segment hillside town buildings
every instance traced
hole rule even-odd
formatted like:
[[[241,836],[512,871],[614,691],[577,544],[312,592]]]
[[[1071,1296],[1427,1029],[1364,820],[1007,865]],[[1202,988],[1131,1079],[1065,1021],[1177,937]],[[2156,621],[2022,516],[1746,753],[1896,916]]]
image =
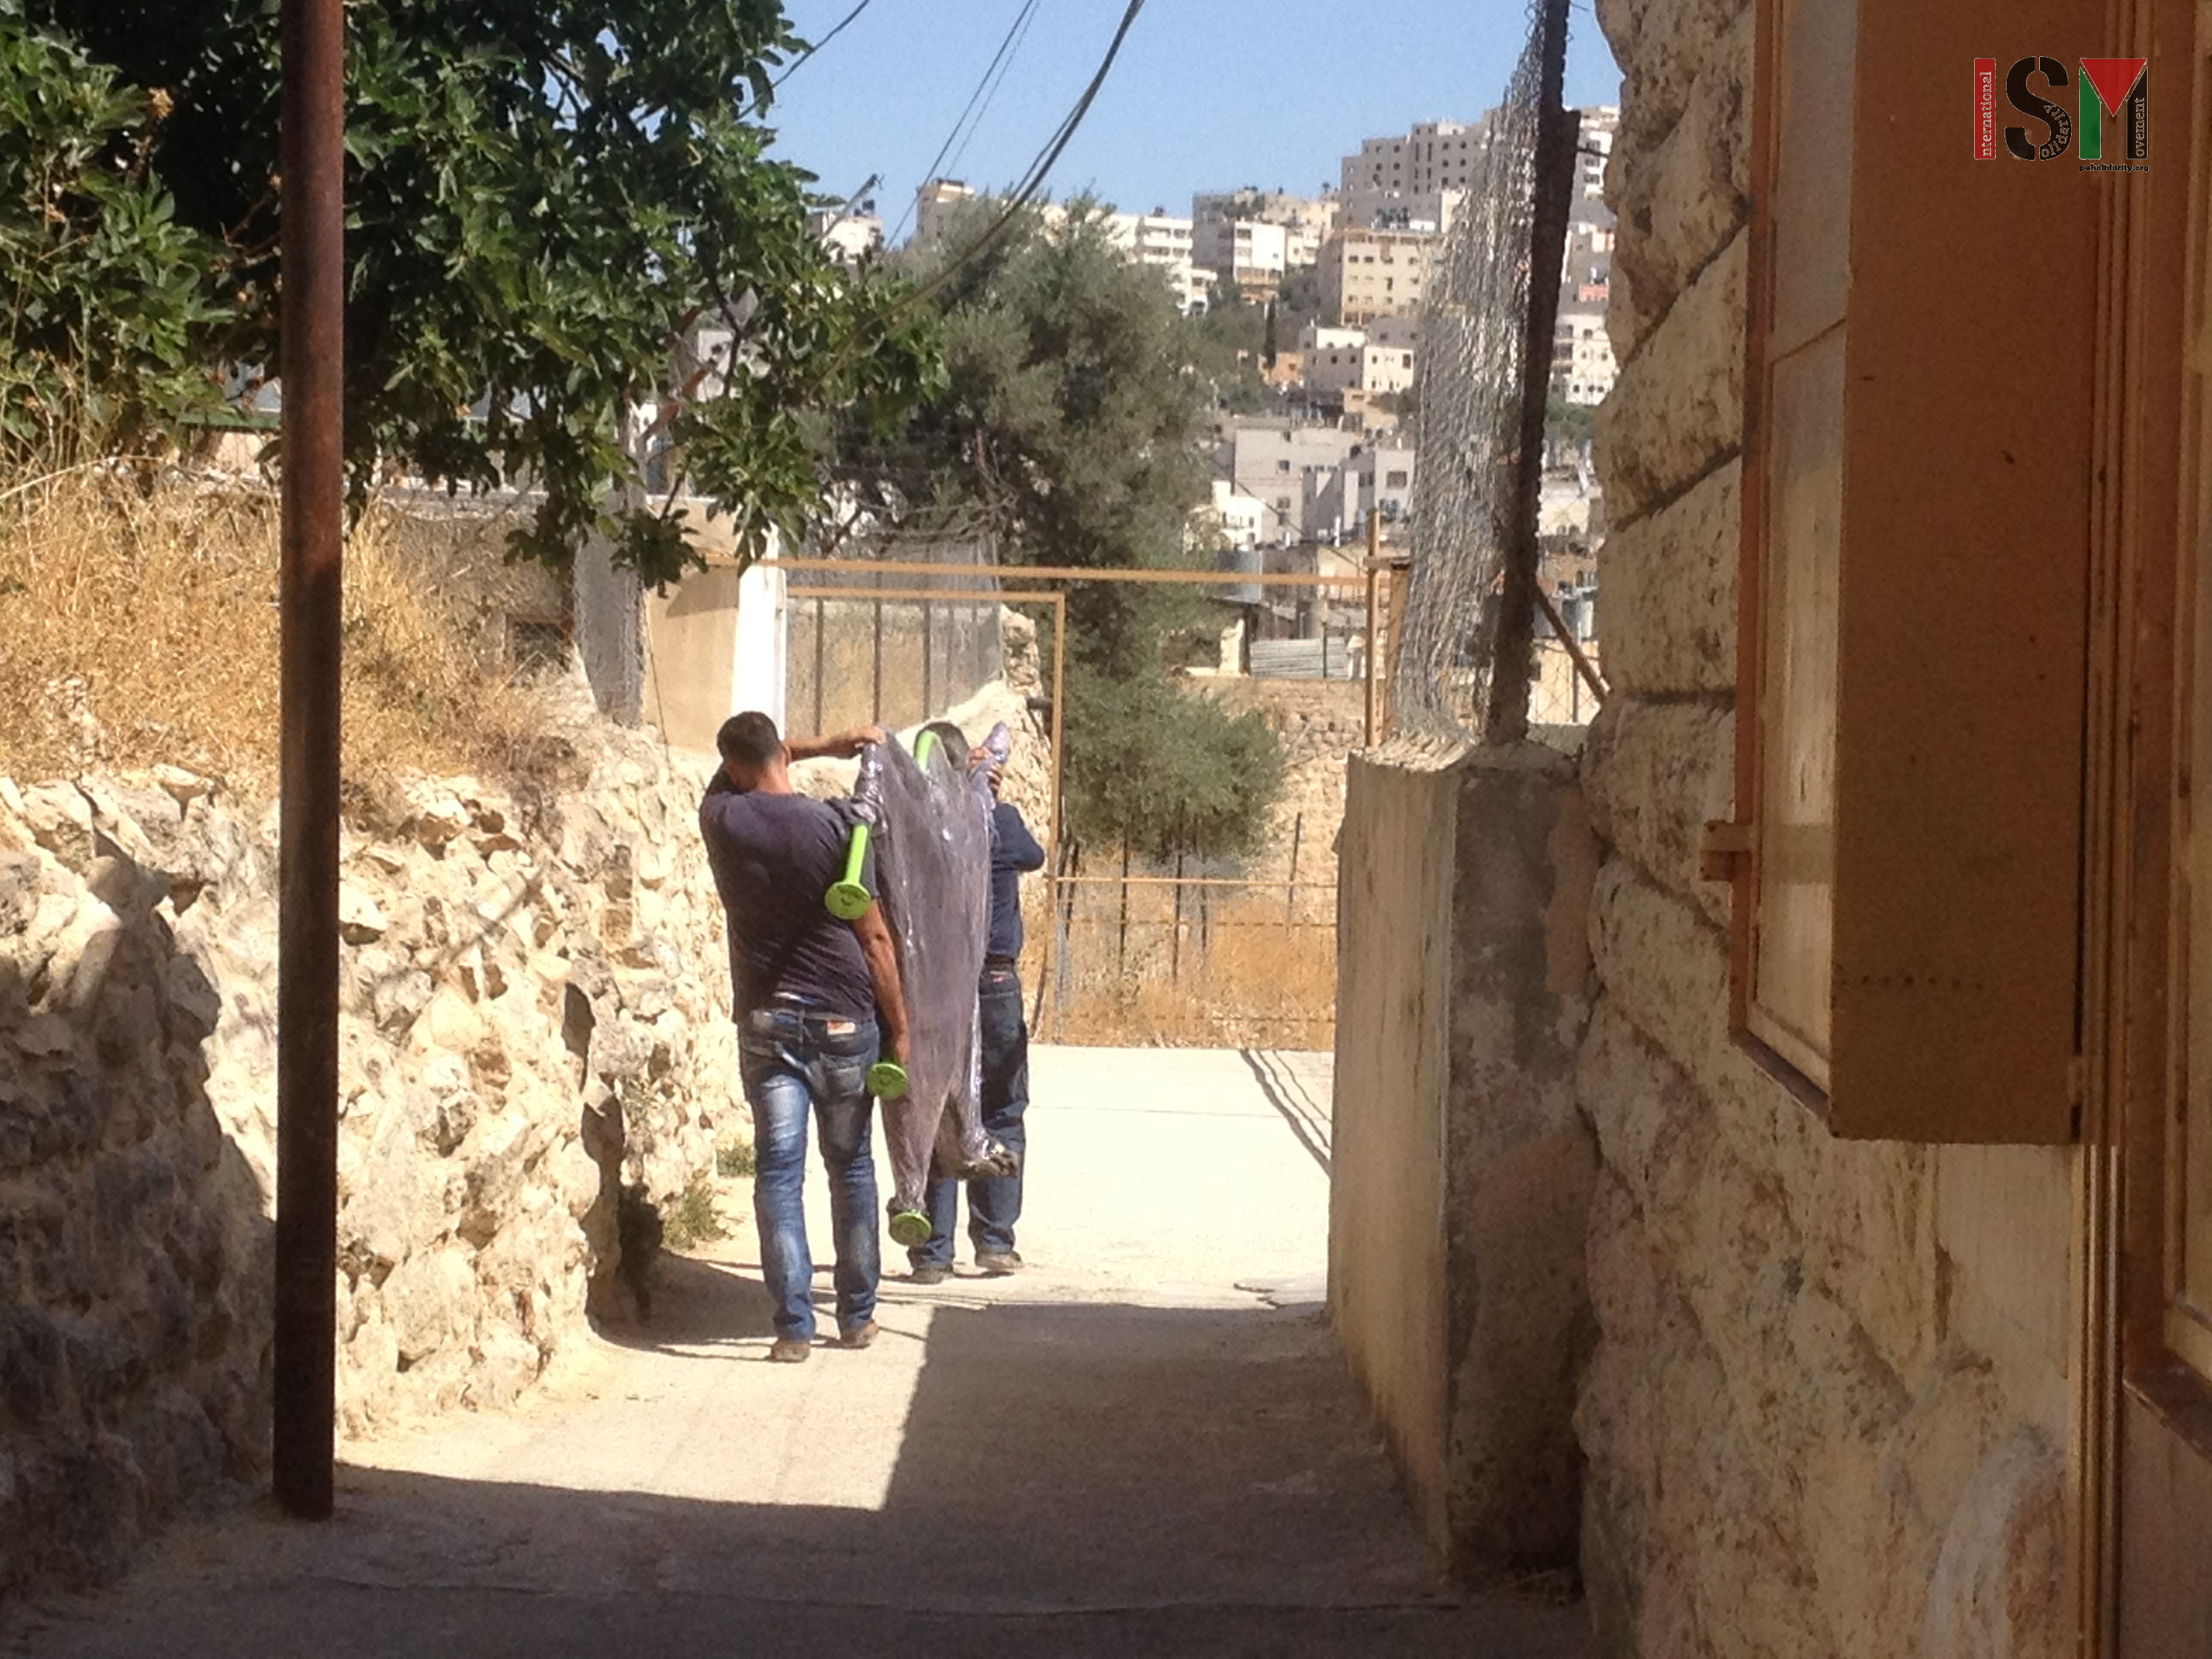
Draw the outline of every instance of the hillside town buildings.
[[[1408,133],[1365,139],[1358,153],[1343,158],[1340,179],[1343,224],[1371,228],[1381,224],[1408,228],[1416,223],[1437,233],[1445,229],[1460,198],[1476,183],[1485,143],[1485,125],[1439,121],[1417,125]]]
[[[1180,310],[1188,316],[1207,310],[1217,280],[1216,273],[1194,258],[1194,221],[1169,214],[1158,208],[1147,214],[1107,213],[1103,223],[1111,240],[1136,262],[1160,270],[1166,275]]]
[[[1336,192],[1330,189],[1312,198],[1247,187],[1233,191],[1201,192],[1193,196],[1192,218],[1200,228],[1218,222],[1247,222],[1280,227],[1285,234],[1285,264],[1291,271],[1315,265],[1321,246],[1338,223],[1340,204]]]
[[[1339,230],[1322,248],[1317,272],[1322,313],[1339,326],[1359,327],[1379,317],[1418,316],[1425,301],[1428,283],[1440,250],[1441,238],[1431,234],[1346,228]]]

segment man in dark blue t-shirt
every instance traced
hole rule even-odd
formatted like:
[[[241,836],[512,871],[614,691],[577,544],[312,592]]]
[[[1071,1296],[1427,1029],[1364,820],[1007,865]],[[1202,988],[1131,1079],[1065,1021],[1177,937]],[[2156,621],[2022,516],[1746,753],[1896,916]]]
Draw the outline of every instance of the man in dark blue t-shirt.
[[[1042,868],[1047,858],[1013,804],[997,800],[993,808],[991,845],[991,906],[986,961],[979,989],[981,1120],[984,1131],[1024,1161],[1028,1038],[1017,963],[1024,940],[1018,887],[1019,875]],[[1022,1208],[1022,1174],[979,1179],[968,1182],[970,1236],[976,1268],[990,1277],[1012,1273],[1022,1267],[1013,1232]],[[927,1197],[933,1237],[909,1253],[914,1283],[939,1284],[951,1275],[959,1183],[948,1178],[933,1182]],[[1002,777],[995,768],[988,775],[995,797]],[[977,750],[975,763],[987,764],[983,750]]]
[[[793,759],[851,756],[884,734],[872,730],[786,745],[769,716],[750,712],[731,718],[717,734],[722,765],[700,805],[701,830],[726,919],[743,1089],[754,1116],[756,1147],[755,1206],[763,1274],[775,1306],[771,1359],[791,1364],[808,1358],[816,1328],[803,1197],[808,1114],[814,1115],[831,1190],[837,1320],[842,1346],[864,1348],[872,1340],[880,1261],[867,1070],[878,1058],[903,1058],[908,1024],[894,943],[878,906],[848,924],[829,913],[824,894],[842,876],[854,814],[849,802],[823,803],[796,793],[787,770]],[[873,890],[872,860],[863,878]]]

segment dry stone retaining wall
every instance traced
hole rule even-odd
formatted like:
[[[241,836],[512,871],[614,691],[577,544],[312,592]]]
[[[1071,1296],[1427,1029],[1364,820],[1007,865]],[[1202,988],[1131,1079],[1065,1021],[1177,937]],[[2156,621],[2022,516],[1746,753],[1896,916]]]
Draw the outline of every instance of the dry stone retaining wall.
[[[1600,0],[1599,16],[1626,74],[1622,125],[1607,183],[1620,222],[1610,324],[1622,374],[1597,422],[1598,460],[1614,526],[1603,555],[1601,626],[1614,694],[1589,738],[1584,783],[1608,854],[1597,881],[1591,928],[1601,993],[1579,1063],[1578,1094],[1600,1140],[1587,1262],[1600,1337],[1582,1386],[1577,1425],[1588,1465],[1583,1570],[1609,1651],[1647,1659],[2054,1656],[2061,1650],[2069,1155],[2051,1150],[1917,1147],[1840,1142],[1733,1047],[1727,1034],[1727,892],[1696,879],[1697,826],[1727,812],[1732,786],[1734,608],[1741,425],[1751,11],[1741,0]]]
[[[463,779],[414,784],[348,828],[344,846],[339,1337],[342,1426],[356,1433],[409,1409],[500,1405],[529,1385],[594,1312],[629,1318],[634,1293],[618,1271],[635,1197],[664,1206],[710,1165],[717,1140],[741,1134],[721,919],[694,825],[705,769],[641,738],[592,735],[588,781],[562,794],[526,799]],[[269,1379],[276,928],[273,813],[251,813],[185,774],[137,784],[97,779],[24,788],[0,778],[0,1594],[33,1579],[94,1579],[118,1568],[136,1538],[195,1492],[263,1468]]]

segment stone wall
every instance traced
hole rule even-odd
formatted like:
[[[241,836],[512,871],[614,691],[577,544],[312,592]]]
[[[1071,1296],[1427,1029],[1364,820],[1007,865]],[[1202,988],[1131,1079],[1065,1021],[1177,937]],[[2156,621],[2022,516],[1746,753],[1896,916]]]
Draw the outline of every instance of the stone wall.
[[[1302,881],[1329,867],[1345,813],[1347,757],[1364,743],[1365,693],[1364,682],[1311,681],[1226,677],[1191,681],[1198,694],[1214,697],[1233,714],[1260,713],[1277,733],[1283,750],[1284,788],[1270,813],[1269,827],[1261,850],[1248,860],[1247,868],[1255,879],[1288,880],[1294,843]]]
[[[1579,1091],[1601,1151],[1587,1260],[1600,1336],[1580,1394],[1579,1430],[1589,1467],[1583,1564],[1608,1650],[1649,1659],[1714,1655],[1842,1659],[2055,1655],[2065,1650],[2061,1612],[2071,1158],[2052,1150],[1929,1148],[1840,1142],[1731,1044],[1727,1030],[1727,890],[1697,879],[1696,831],[1730,806],[1752,11],[1739,0],[1600,0],[1599,16],[1626,75],[1621,130],[1607,183],[1620,222],[1610,320],[1621,378],[1597,419],[1597,457],[1614,526],[1602,554],[1601,624],[1613,696],[1589,737],[1585,781],[1607,854],[1597,882],[1591,933],[1601,991],[1579,1065]]]
[[[721,925],[693,817],[705,773],[642,738],[577,726],[564,787],[521,795],[464,780],[420,782],[361,805],[344,837],[339,1341],[341,1427],[355,1434],[408,1411],[508,1402],[599,1315],[629,1320],[654,1231],[647,1216],[709,1169],[718,1139],[742,1136]],[[0,778],[0,1593],[35,1578],[92,1579],[116,1570],[137,1538],[196,1490],[261,1471],[268,1410],[276,930],[273,812],[254,811],[184,773],[135,783],[97,778],[26,788]]]

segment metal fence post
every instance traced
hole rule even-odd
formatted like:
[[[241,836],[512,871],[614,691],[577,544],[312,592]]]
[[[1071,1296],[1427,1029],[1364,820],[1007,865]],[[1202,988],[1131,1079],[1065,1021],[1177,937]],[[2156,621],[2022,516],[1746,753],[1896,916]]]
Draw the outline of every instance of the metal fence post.
[[[285,0],[282,10],[282,433],[280,921],[277,1054],[277,1210],[275,1235],[272,1460],[274,1495],[289,1514],[323,1519],[333,1512],[339,956],[340,660],[343,614],[343,514],[344,15],[343,0]]]

